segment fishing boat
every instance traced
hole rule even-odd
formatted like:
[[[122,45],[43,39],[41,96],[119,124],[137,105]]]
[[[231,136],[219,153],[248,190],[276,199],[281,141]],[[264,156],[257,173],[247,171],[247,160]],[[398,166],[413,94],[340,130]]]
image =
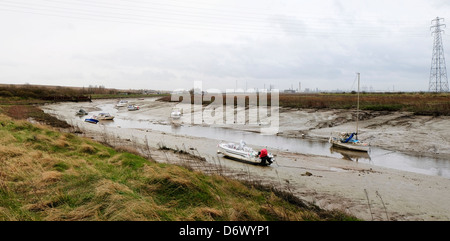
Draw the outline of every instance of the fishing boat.
[[[86,117],[85,122],[96,124],[100,121],[99,120],[92,118],[87,118]]]
[[[95,118],[93,119],[100,120],[113,120],[114,118],[115,117],[108,113],[100,113],[92,118]]]
[[[218,150],[217,152],[222,154],[227,157],[241,161],[242,161],[253,164],[261,164],[261,159],[258,152],[254,150],[250,147],[246,146],[246,143],[242,141],[241,140],[239,144],[231,143],[222,143],[218,144]],[[266,164],[267,165],[269,165],[275,161],[274,156],[270,153],[268,153],[268,160]]]
[[[120,100],[116,105],[116,107],[124,107],[128,105],[128,101],[124,100]]]
[[[138,110],[141,108],[139,106],[133,105],[128,105],[127,109],[129,110],[127,111],[133,111]]]
[[[329,139],[329,143],[330,143],[335,147],[347,149],[356,151],[367,152],[369,151],[370,147],[368,143],[361,142],[358,138],[358,133],[359,111],[359,103],[360,81],[360,73],[357,73],[358,80],[358,84],[357,107],[356,128],[356,132],[333,132],[330,137]]]

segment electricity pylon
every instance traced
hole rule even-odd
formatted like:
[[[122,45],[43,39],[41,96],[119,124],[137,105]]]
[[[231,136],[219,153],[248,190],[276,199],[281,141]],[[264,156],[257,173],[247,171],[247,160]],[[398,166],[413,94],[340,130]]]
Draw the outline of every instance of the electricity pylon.
[[[429,92],[447,92],[449,91],[445,59],[441,33],[444,31],[440,27],[446,28],[446,25],[441,23],[445,19],[437,17],[437,18],[431,21],[432,25],[434,22],[434,25],[430,27],[434,36],[434,41],[431,67],[429,83]]]

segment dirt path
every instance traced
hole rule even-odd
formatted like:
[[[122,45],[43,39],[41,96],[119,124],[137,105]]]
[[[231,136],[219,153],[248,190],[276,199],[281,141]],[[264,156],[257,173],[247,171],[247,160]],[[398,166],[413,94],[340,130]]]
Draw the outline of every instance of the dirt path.
[[[286,190],[307,201],[312,202],[323,208],[344,210],[360,218],[367,220],[450,220],[450,207],[448,203],[450,199],[450,179],[407,172],[329,157],[292,153],[284,151],[277,151],[277,162],[269,167],[254,166],[230,160],[217,155],[217,140],[172,134],[146,129],[131,129],[113,125],[109,126],[95,125],[74,121],[74,113],[81,107],[91,111],[98,110],[99,105],[115,103],[115,99],[82,104],[68,103],[44,106],[44,110],[79,126],[85,133],[109,140],[118,144],[125,141],[141,144],[147,143],[151,147],[152,157],[161,162],[173,160],[166,153],[156,149],[162,144],[173,149],[183,149],[204,157],[207,162],[231,173],[240,173],[242,178],[262,181]],[[280,112],[281,135],[291,135],[298,133],[318,138],[325,138],[333,129],[351,127],[351,114],[339,111],[292,111]],[[450,120],[446,118],[418,117],[411,116],[407,113],[379,114],[362,122],[362,134],[391,136],[424,133],[434,130],[437,126],[450,125]],[[140,101],[141,111],[132,113],[134,119],[166,124],[173,103],[162,103],[151,100]],[[434,155],[438,152],[444,155],[450,153],[445,131],[438,134],[440,141],[425,134],[422,140],[431,144],[411,146],[413,142],[404,140],[395,146],[400,150],[428,150],[432,145],[436,151],[428,154]],[[328,127],[324,122],[332,122],[337,118],[343,122],[337,126]],[[124,110],[120,110],[115,114],[122,115]]]

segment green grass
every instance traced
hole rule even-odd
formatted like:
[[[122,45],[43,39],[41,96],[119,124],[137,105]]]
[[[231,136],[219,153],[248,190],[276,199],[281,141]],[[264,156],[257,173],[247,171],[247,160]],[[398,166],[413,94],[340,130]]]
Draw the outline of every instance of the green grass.
[[[31,124],[25,121],[15,120],[0,114],[0,196],[0,220],[222,220],[356,220],[351,216],[338,212],[321,210],[312,205],[307,205],[292,195],[215,175],[207,175],[178,166],[158,163],[135,154],[105,146],[89,139],[79,137],[69,133],[62,133],[49,127]]]

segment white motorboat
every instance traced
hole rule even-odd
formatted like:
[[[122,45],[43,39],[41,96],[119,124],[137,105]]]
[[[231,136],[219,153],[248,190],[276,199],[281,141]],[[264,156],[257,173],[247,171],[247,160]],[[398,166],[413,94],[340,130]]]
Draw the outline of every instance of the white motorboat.
[[[171,113],[171,115],[170,115],[172,119],[180,119],[182,115],[181,111],[179,110],[181,109],[175,108],[174,108]]]
[[[261,159],[258,152],[254,150],[250,147],[246,146],[246,142],[242,141],[238,144],[232,143],[222,143],[218,144],[218,150],[217,152],[222,154],[225,156],[235,159],[247,162],[254,164],[261,164]],[[267,153],[268,158],[268,163],[265,165],[269,165],[275,161],[274,157],[271,153]]]
[[[93,119],[100,120],[113,120],[114,118],[115,117],[108,113],[99,113],[99,114],[93,117]]]
[[[120,100],[116,105],[116,107],[124,107],[128,105],[128,101],[126,100]]]

